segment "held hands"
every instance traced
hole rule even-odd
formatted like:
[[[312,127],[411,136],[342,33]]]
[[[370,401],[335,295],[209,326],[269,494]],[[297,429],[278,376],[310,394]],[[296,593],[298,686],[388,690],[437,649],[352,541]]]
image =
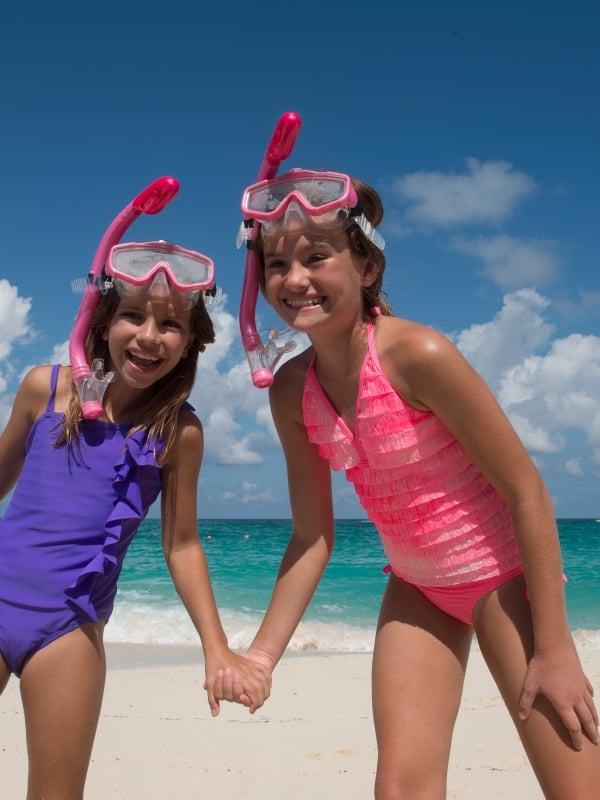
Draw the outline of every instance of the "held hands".
[[[247,707],[252,714],[261,707],[270,695],[271,683],[271,671],[265,665],[242,654],[237,654],[227,651],[226,656],[218,660],[214,658],[206,661],[206,678],[204,687],[208,695],[208,700],[212,715],[216,717],[219,713],[221,700],[239,703]],[[216,664],[221,665],[217,669]]]
[[[599,720],[598,714],[593,698],[593,687],[582,671],[578,656],[574,647],[561,647],[543,653],[535,652],[528,666],[519,702],[519,718],[524,721],[528,718],[538,694],[544,695],[554,707],[568,731],[575,749],[582,750],[585,735],[593,744],[600,745],[600,738],[598,730]]]

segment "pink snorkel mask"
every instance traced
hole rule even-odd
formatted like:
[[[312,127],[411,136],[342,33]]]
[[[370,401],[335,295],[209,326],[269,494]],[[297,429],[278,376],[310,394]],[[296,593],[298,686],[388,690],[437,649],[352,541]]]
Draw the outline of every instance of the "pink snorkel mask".
[[[246,240],[247,246],[246,271],[240,308],[240,324],[242,337],[254,384],[262,389],[273,382],[272,371],[282,355],[295,346],[294,340],[281,345],[276,341],[279,331],[273,331],[264,347],[256,330],[255,313],[259,284],[259,263],[251,243],[258,237],[259,225],[263,235],[270,235],[293,224],[301,229],[308,228],[343,230],[354,224],[358,225],[369,240],[382,251],[385,245],[384,239],[374,228],[364,214],[355,189],[349,176],[345,174],[294,169],[279,177],[275,177],[280,162],[290,154],[300,126],[300,118],[291,112],[282,116],[270,143],[256,183],[246,188],[242,196],[241,209],[244,218],[237,239],[238,248]]]
[[[383,251],[385,244],[384,239],[374,228],[364,215],[357,195],[349,176],[341,173],[311,171],[299,169],[294,169],[277,178],[261,181],[244,190],[241,206],[244,219],[260,223],[264,235],[271,235],[274,231],[286,226],[290,218],[319,227],[339,227],[343,230],[353,223],[357,224],[370,241]],[[242,238],[247,229],[242,228]]]
[[[83,416],[87,419],[97,419],[103,412],[102,400],[108,385],[114,377],[113,373],[103,374],[103,360],[97,358],[90,367],[85,356],[85,346],[91,323],[101,292],[102,274],[112,247],[119,242],[125,232],[136,218],[142,214],[152,215],[161,212],[179,191],[179,183],[174,177],[161,177],[148,186],[127,205],[113,221],[104,234],[96,251],[88,277],[83,297],[69,342],[69,354],[73,378],[79,394]]]
[[[201,293],[214,289],[214,264],[210,258],[201,253],[183,248],[165,241],[119,244],[112,247],[104,271],[104,289],[115,287],[121,296],[142,292],[154,297],[169,299],[173,290],[177,293],[178,302],[186,308],[190,308],[197,303]]]

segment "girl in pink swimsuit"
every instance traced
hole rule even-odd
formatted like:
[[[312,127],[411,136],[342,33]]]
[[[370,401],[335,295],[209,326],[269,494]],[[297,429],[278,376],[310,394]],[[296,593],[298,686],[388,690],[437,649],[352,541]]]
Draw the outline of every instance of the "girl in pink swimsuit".
[[[439,800],[445,799],[449,754],[473,633],[504,699],[546,797],[565,800],[596,798],[600,781],[598,715],[567,624],[558,534],[550,498],[535,466],[487,386],[447,339],[429,327],[393,316],[381,290],[384,270],[383,240],[375,229],[384,213],[375,190],[342,174],[294,171],[248,188],[241,203],[247,226],[260,226],[249,241],[258,256],[262,292],[286,324],[308,336],[313,347],[289,360],[277,371],[270,393],[271,408],[287,464],[293,527],[268,610],[247,656],[273,671],[313,595],[333,549],[334,529],[330,469],[343,470],[381,536],[392,572],[382,602],[373,655],[373,705],[378,751],[375,797]],[[232,697],[232,678],[219,672],[215,689],[220,697]]]

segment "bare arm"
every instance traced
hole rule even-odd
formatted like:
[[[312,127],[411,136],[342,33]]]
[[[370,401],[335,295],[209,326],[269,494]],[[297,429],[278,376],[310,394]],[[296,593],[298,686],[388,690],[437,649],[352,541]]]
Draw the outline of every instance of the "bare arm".
[[[50,391],[50,380],[51,368],[47,366],[34,367],[28,372],[18,390],[13,405],[11,415],[5,429],[0,437],[0,498],[4,497],[14,486],[20,474],[25,457],[25,443],[33,422],[43,413],[47,404]]]
[[[219,703],[214,694],[214,678],[219,669],[236,671],[236,700],[250,706],[251,712],[260,706],[269,695],[270,679],[265,669],[230,651],[217,609],[207,562],[197,531],[197,485],[203,452],[203,436],[201,424],[192,412],[182,411],[176,444],[163,471],[162,518],[164,556],[176,589],[201,639],[206,665],[206,687],[210,707],[215,717],[219,712]]]
[[[272,670],[281,657],[315,592],[332,552],[334,532],[330,469],[328,463],[318,455],[317,448],[308,441],[302,418],[301,400],[305,369],[301,362],[297,369],[290,363],[281,372],[288,373],[287,378],[276,380],[270,391],[271,408],[286,460],[293,525],[292,533],[280,566],[271,600],[264,619],[247,654]]]

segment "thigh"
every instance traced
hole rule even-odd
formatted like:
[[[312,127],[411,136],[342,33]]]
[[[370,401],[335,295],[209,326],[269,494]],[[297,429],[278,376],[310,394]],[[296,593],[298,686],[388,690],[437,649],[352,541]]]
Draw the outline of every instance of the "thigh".
[[[4,690],[9,680],[10,676],[10,671],[4,659],[0,653],[0,695]]]
[[[74,630],[58,638],[31,657],[23,669],[21,680],[21,693],[23,701],[29,759],[29,783],[27,800],[52,800],[65,797],[75,800],[81,799],[101,707],[106,672],[102,633],[103,626],[90,624]]]
[[[449,616],[436,607],[418,590],[392,575],[383,598],[373,654],[373,708],[378,750],[378,765],[376,783],[376,797],[445,798],[448,763],[453,729],[459,707],[472,635],[471,627]]]
[[[524,578],[520,576],[503,585],[479,602],[474,613],[475,628],[482,653],[503,697],[545,796],[550,800],[591,800],[596,797],[600,783],[600,749],[587,740],[583,751],[578,752],[572,748],[569,735],[558,715],[545,697],[538,695],[529,719],[525,721],[518,719],[518,704],[528,663],[533,653],[533,630],[529,603],[527,599]]]

